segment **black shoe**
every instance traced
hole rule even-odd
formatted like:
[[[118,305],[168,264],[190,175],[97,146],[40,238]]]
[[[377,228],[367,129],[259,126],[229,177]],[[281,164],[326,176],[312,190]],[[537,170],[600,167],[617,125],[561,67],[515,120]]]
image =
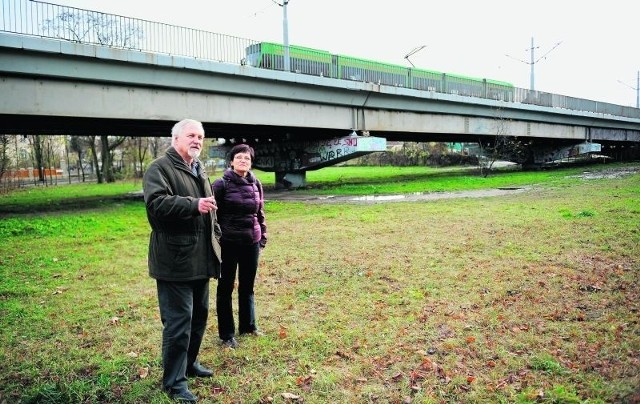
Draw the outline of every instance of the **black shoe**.
[[[178,402],[187,403],[197,403],[197,397],[186,388],[176,389],[171,388],[168,392],[169,397],[173,400]]]
[[[187,367],[186,375],[189,377],[212,377],[213,375],[213,371],[203,366],[198,362],[197,361],[192,364],[192,365]]]
[[[222,346],[227,348],[234,349],[238,347],[240,345],[234,337],[229,338],[231,339],[223,340],[222,342]]]

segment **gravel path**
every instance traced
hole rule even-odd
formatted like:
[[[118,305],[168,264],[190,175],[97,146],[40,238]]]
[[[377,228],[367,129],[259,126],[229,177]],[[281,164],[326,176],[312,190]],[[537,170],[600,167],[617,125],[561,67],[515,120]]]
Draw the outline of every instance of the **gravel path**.
[[[475,190],[470,191],[421,193],[386,195],[354,196],[342,196],[324,195],[320,196],[300,195],[290,191],[273,191],[265,192],[265,200],[292,201],[318,203],[379,203],[429,201],[453,198],[477,198],[501,196],[526,192],[531,191],[534,187],[528,186],[521,187]],[[640,166],[633,166],[622,168],[615,168],[591,171],[585,171],[581,174],[569,177],[585,180],[598,179],[608,179],[618,178],[629,175],[635,175],[640,173]]]

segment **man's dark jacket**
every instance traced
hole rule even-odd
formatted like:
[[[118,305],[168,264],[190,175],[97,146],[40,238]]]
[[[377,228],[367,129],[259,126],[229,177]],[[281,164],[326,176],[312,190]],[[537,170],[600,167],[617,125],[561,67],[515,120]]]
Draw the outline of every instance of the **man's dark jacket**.
[[[164,156],[157,159],[148,167],[143,179],[144,197],[148,219],[151,229],[148,258],[149,275],[156,279],[168,281],[187,281],[213,278],[219,278],[221,257],[219,240],[221,235],[215,212],[203,215],[198,211],[198,198],[212,196],[210,181],[203,169],[199,168],[197,176],[193,174],[190,168],[174,148],[170,147]],[[198,161],[199,167],[203,165]]]

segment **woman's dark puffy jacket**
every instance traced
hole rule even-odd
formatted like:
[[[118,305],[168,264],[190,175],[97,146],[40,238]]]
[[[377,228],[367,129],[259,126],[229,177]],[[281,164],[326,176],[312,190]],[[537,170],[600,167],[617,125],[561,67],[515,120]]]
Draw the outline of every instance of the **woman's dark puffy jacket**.
[[[231,169],[227,169],[224,173],[222,178],[215,180],[212,187],[218,206],[217,214],[222,233],[221,242],[226,242],[246,245],[259,242],[261,247],[265,247],[267,240],[267,233],[264,210],[263,188],[260,182],[250,170],[245,177],[241,177]]]

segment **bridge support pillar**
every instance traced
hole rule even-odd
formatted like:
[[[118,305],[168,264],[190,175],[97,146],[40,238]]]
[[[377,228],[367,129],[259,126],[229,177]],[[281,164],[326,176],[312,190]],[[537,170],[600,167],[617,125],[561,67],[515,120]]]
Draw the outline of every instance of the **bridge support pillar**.
[[[268,172],[275,172],[275,178],[276,188],[298,188],[306,185],[306,172],[333,165],[374,152],[386,152],[386,139],[372,136],[358,136],[353,130],[349,135],[337,138],[304,141],[276,142],[265,144],[261,143],[254,146],[255,156],[252,166],[257,169]],[[233,144],[225,143],[209,148],[209,158],[228,158],[228,153]]]
[[[291,189],[298,188],[302,187],[306,185],[306,171],[293,172],[281,172],[275,171],[275,185],[276,189]]]
[[[597,143],[593,143],[589,141],[586,141],[581,143],[566,146],[562,145],[548,145],[536,147],[533,148],[533,156],[534,164],[542,164],[556,162],[566,159],[579,157],[583,157],[587,155],[601,152],[601,144]]]

